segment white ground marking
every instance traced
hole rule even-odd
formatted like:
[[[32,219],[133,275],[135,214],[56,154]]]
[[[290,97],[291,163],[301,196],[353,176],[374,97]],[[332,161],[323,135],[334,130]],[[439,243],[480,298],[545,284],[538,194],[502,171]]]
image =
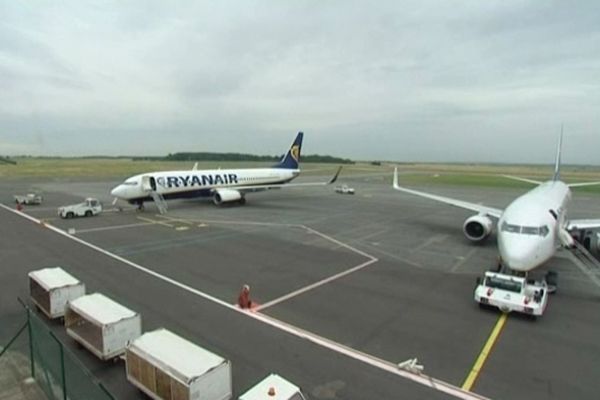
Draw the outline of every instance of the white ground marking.
[[[148,223],[161,225],[169,227],[174,228],[174,225],[162,221],[150,219],[151,218],[139,217],[138,215],[137,219],[148,222]]]
[[[150,225],[154,225],[156,223],[152,222],[143,222],[139,223],[130,224],[122,225],[118,225],[103,227],[94,228],[77,230],[76,233],[78,234],[92,232],[93,232],[122,229],[137,227]]]
[[[470,250],[469,250],[465,256],[457,260],[450,270],[451,273],[454,273],[463,265],[476,253],[477,249],[475,247]]]
[[[428,238],[428,239],[418,246],[410,250],[410,253],[414,253],[418,252],[435,243],[444,241],[448,236],[447,234],[438,234]]]
[[[368,261],[362,263],[347,270],[313,283],[280,297],[267,302],[261,305],[254,310],[259,311],[270,307],[319,287],[350,274],[360,270],[378,261],[376,257],[366,253],[323,233],[304,225],[296,224],[298,225],[275,223],[269,223],[245,221],[239,221],[244,224],[257,225],[261,226],[265,225],[269,226],[288,227],[303,229],[312,234],[314,234],[328,241],[335,243],[338,247],[342,247],[362,256],[368,258]],[[164,216],[159,216],[173,222],[185,222],[190,223],[191,220],[186,220]],[[233,224],[236,222],[227,220],[225,224]],[[211,223],[218,224],[222,222],[213,220]]]
[[[263,304],[254,309],[257,311],[260,311],[285,301],[333,281],[355,272],[368,266],[378,261],[378,259],[374,258],[359,265],[352,268],[309,285],[292,292]]]
[[[466,391],[454,385],[423,374],[414,374],[400,369],[394,364],[333,341],[313,333],[260,313],[242,310],[217,298],[128,260],[72,235],[58,228],[43,222],[31,216],[1,204],[1,207],[32,222],[46,227],[56,233],[123,263],[131,267],[177,287],[228,309],[262,322],[280,330],[315,344],[387,372],[404,378],[432,389],[464,400],[486,400],[486,397]]]

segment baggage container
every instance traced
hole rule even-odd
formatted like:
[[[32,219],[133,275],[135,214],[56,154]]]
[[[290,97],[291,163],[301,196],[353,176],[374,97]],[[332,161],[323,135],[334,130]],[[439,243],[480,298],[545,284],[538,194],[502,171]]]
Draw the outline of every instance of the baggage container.
[[[238,400],[306,400],[299,387],[276,374],[271,374],[256,385],[240,396]]]
[[[40,270],[29,272],[29,278],[30,296],[31,300],[47,317],[51,319],[63,317],[65,312],[65,308],[68,301],[77,299],[85,294],[85,285],[59,267],[49,267]]]
[[[131,343],[128,347],[126,353],[126,368],[128,380],[153,399],[174,400],[226,400],[232,398],[232,384],[231,363],[227,360],[204,349],[176,335],[165,329],[160,329],[155,331],[146,333]]]
[[[102,294],[94,293],[68,302],[66,307],[65,324],[67,334],[102,360],[113,358],[124,353],[127,344],[141,335],[141,315],[115,302]]]

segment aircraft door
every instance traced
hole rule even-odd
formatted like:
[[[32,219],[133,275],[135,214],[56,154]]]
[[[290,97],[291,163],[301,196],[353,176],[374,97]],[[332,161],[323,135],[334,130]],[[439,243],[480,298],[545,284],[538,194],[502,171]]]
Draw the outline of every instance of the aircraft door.
[[[156,191],[156,181],[154,177],[145,175],[147,176],[142,176],[142,190],[146,192],[155,191]]]

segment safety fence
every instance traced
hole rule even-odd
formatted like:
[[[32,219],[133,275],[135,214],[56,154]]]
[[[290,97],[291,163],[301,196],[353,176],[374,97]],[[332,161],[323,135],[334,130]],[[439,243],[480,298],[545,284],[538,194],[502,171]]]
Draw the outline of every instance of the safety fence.
[[[65,347],[43,320],[23,302],[19,300],[24,307],[27,317],[27,321],[10,340],[0,353],[0,358],[14,345],[19,337],[27,333],[28,339],[31,370],[31,375],[48,398],[50,400],[115,400],[109,392],[88,370],[69,349]]]

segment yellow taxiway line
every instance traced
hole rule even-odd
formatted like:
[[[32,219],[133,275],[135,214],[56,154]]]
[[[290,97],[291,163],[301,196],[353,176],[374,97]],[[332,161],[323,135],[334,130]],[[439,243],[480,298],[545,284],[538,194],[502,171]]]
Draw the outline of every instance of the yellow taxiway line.
[[[474,384],[484,364],[490,353],[502,330],[504,326],[507,319],[508,314],[502,313],[490,335],[477,359],[470,372],[463,384],[462,389],[470,391]]]

